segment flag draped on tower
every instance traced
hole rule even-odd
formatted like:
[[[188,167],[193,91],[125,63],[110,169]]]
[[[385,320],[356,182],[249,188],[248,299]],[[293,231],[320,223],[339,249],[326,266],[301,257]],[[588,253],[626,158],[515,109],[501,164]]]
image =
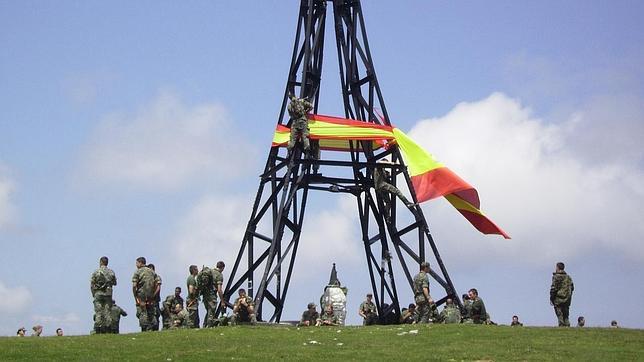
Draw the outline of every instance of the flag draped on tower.
[[[310,139],[319,140],[320,149],[340,151],[351,151],[350,141],[371,141],[374,150],[384,147],[389,148],[396,144],[407,165],[418,203],[423,202],[442,196],[466,218],[476,229],[485,234],[498,234],[508,239],[510,238],[506,233],[484,214],[480,211],[480,202],[477,190],[441,163],[398,128],[342,118],[313,114],[309,114],[309,121]],[[285,146],[289,141],[290,129],[282,125],[278,125],[273,138],[272,147]],[[353,142],[353,149],[360,147],[359,143]]]

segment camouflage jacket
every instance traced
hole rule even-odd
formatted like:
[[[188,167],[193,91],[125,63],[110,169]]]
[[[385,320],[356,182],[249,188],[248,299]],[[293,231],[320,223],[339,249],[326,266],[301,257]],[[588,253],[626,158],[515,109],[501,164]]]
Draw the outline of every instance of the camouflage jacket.
[[[171,295],[167,296],[163,303],[162,308],[165,314],[169,315],[169,314],[173,312],[177,304],[180,304],[183,308],[184,302],[183,297],[179,296],[178,297],[174,294]]]
[[[145,266],[144,266],[137,269],[133,275],[132,280],[135,290],[136,297],[141,301],[150,303],[156,301],[156,294],[155,294],[159,279],[156,274],[153,270]]]
[[[574,285],[571,277],[564,271],[560,271],[558,272],[554,272],[552,278],[552,282],[550,290],[550,300],[553,304],[557,305],[561,305],[570,304],[572,296],[574,289]]]
[[[448,324],[460,323],[461,321],[461,314],[459,309],[455,306],[447,306],[441,311],[440,316],[441,323]]]
[[[429,278],[428,274],[423,271],[419,272],[414,278],[413,283],[413,288],[415,299],[416,304],[421,303],[425,303],[429,302],[425,299],[423,288],[429,288]]]
[[[401,311],[401,323],[406,324],[413,324],[416,320],[416,311],[405,308]]]
[[[309,326],[314,326],[319,318],[320,316],[318,312],[314,310],[315,311],[308,310],[307,308],[307,310],[303,312],[300,323],[302,323],[306,321],[309,321]]]
[[[247,305],[250,306],[254,306],[254,302],[252,298],[247,295],[243,296],[245,297],[237,297],[234,302],[234,306],[239,308],[238,309],[237,313],[248,313],[248,311],[246,307],[242,305],[241,304],[242,299],[245,300]]]
[[[187,287],[186,308],[193,308],[198,305],[199,297],[199,292],[195,276],[189,275],[186,282]],[[191,286],[194,292],[190,293],[190,290]]]
[[[110,315],[113,322],[113,323],[118,324],[120,320],[121,316],[127,316],[127,313],[119,306],[115,304],[113,304],[110,311]]]
[[[92,294],[94,297],[98,296],[111,297],[113,293],[113,288],[117,283],[116,277],[114,272],[106,266],[102,265],[95,271],[94,271],[90,279],[90,285]]]
[[[485,306],[481,298],[477,297],[473,300],[472,300],[469,318],[475,323],[480,324],[486,323],[487,318],[487,314]]]
[[[368,316],[368,315],[377,313],[377,309],[374,303],[366,300],[365,301],[361,303],[359,308],[364,314]]]
[[[339,324],[339,321],[337,317],[334,313],[330,314],[329,314],[325,312],[320,316],[321,324],[322,325],[335,325]]]
[[[313,109],[313,105],[308,101],[304,99],[293,97],[290,101],[287,107],[288,112],[290,117],[294,120],[300,118],[306,120],[308,113]]]
[[[374,188],[377,190],[381,190],[382,186],[388,183],[387,181],[388,173],[387,171],[377,167],[375,168],[374,169],[373,175],[374,181]]]

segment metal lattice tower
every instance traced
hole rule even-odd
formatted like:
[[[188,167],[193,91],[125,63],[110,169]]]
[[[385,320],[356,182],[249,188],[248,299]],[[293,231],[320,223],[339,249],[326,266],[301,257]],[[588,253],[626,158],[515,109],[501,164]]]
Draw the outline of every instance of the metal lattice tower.
[[[299,245],[309,191],[338,192],[353,194],[356,198],[363,244],[375,302],[380,316],[391,311],[400,317],[400,307],[394,275],[394,263],[402,269],[406,280],[404,288],[412,288],[412,279],[422,261],[430,261],[432,268],[430,274],[433,280],[431,292],[438,305],[450,297],[460,306],[460,302],[419,206],[395,208],[401,202],[390,195],[382,195],[374,192],[373,171],[375,167],[387,167],[393,176],[390,183],[394,184],[398,175],[404,178],[415,202],[416,196],[402,158],[396,147],[385,150],[372,150],[370,142],[352,141],[347,160],[310,160],[297,146],[290,155],[285,148],[271,147],[244,236],[224,292],[226,300],[246,282],[249,296],[254,297],[258,321],[280,322]],[[325,28],[328,8],[332,6],[335,35],[345,114],[347,118],[378,124],[391,125],[377,79],[370,52],[360,0],[301,0],[297,29],[288,78],[278,119],[278,125],[290,125],[286,109],[289,93],[312,100],[314,107],[313,113],[317,113],[322,73]],[[324,175],[340,169],[351,170],[353,177],[336,177]],[[385,166],[375,162],[387,155],[395,164]],[[271,224],[271,231],[261,232],[259,225]],[[313,172],[313,166],[321,168],[321,172]],[[438,285],[445,291],[442,297]]]

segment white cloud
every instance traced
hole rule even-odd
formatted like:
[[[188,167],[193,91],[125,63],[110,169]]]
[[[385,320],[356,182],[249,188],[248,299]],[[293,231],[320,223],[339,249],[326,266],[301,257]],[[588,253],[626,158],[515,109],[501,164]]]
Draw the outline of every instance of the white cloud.
[[[10,196],[14,189],[14,183],[10,178],[8,174],[8,169],[0,163],[0,230],[8,226],[13,219],[14,215],[14,207],[11,201]]]
[[[164,92],[148,105],[139,110],[136,115],[112,115],[102,120],[91,139],[83,156],[82,167],[84,175],[97,183],[104,184],[117,184],[150,190],[174,190],[199,182],[220,183],[245,173],[253,159],[254,148],[245,142],[244,129],[237,130],[233,128],[223,106],[215,104],[203,104],[195,106],[186,106],[176,96]]]
[[[644,227],[639,219],[644,212],[644,174],[637,164],[625,162],[615,157],[602,157],[598,151],[596,157],[588,159],[588,144],[576,144],[574,140],[595,130],[581,112],[564,124],[553,125],[535,117],[517,101],[498,92],[481,101],[460,104],[442,118],[419,121],[409,134],[454,171],[478,189],[482,202],[482,210],[514,238],[508,241],[495,236],[481,236],[454,210],[443,200],[430,202],[425,208],[429,210],[430,226],[439,237],[441,250],[456,255],[462,260],[475,260],[482,263],[492,260],[515,260],[522,263],[528,261],[539,263],[571,258],[593,249],[610,250],[636,260],[644,260],[644,247],[640,242],[644,236]],[[601,146],[610,154],[625,144],[630,145],[636,135],[614,131],[612,140],[605,140]]]
[[[11,316],[22,313],[30,307],[32,302],[32,295],[28,288],[22,286],[11,288],[5,285],[4,282],[0,281],[0,315]]]
[[[32,316],[32,321],[39,323],[48,323],[69,324],[75,324],[81,322],[80,316],[73,312],[69,312],[62,315],[55,316],[37,315]]]
[[[219,195],[202,197],[196,204],[178,224],[176,235],[172,241],[179,260],[184,265],[197,264],[201,269],[202,265],[214,266],[217,261],[222,260],[231,268],[236,257],[250,212],[251,200],[247,200],[230,196]]]
[[[211,195],[201,199],[183,219],[179,222],[176,235],[172,241],[178,260],[185,265],[192,264],[213,266],[217,260],[225,260],[229,274],[236,259],[251,211],[253,199],[219,195]],[[362,259],[361,248],[362,242],[360,238],[355,201],[354,197],[343,198],[336,204],[331,204],[330,209],[319,212],[308,211],[305,217],[304,226],[297,254],[298,269],[309,275],[321,272],[326,274],[330,269],[330,262],[351,262]],[[267,246],[257,244],[254,249],[257,257]],[[263,223],[258,230],[265,235],[271,234]],[[245,268],[245,261],[240,268]]]

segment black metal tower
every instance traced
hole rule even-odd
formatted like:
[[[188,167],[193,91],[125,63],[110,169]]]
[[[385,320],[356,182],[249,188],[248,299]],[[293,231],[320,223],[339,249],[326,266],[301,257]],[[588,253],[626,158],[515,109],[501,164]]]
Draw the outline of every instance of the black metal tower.
[[[373,173],[374,167],[387,167],[391,172],[394,185],[398,174],[403,177],[416,201],[410,178],[399,152],[395,147],[386,150],[374,150],[369,142],[354,141],[346,160],[309,160],[297,146],[290,155],[284,148],[274,147],[270,149],[253,208],[235,263],[230,273],[224,294],[227,300],[246,281],[249,296],[254,297],[258,321],[279,322],[281,317],[300,240],[308,194],[310,190],[349,193],[356,197],[364,248],[375,301],[380,315],[390,310],[399,316],[400,308],[394,274],[394,266],[397,262],[406,277],[407,288],[412,287],[412,279],[422,261],[429,261],[432,267],[431,276],[444,290],[444,296],[433,282],[431,292],[439,306],[449,297],[460,305],[460,301],[439,254],[420,207],[396,207],[400,202],[394,197],[374,192]],[[369,47],[360,0],[301,0],[297,29],[288,78],[277,123],[282,125],[290,123],[285,112],[289,94],[311,99],[317,112],[322,71],[325,27],[328,7],[333,6],[333,18],[345,114],[347,118],[378,124],[390,125],[389,117],[377,79]],[[353,177],[340,177],[326,176],[341,169],[350,170]],[[375,162],[388,155],[395,164],[386,166]],[[267,301],[272,307],[272,311],[265,309]],[[320,172],[313,172],[313,165],[320,168]]]

